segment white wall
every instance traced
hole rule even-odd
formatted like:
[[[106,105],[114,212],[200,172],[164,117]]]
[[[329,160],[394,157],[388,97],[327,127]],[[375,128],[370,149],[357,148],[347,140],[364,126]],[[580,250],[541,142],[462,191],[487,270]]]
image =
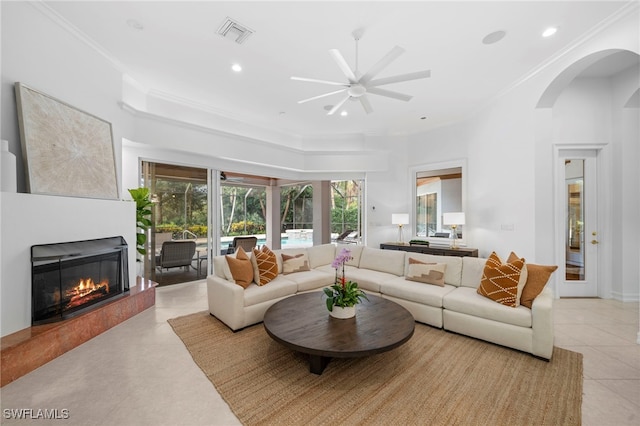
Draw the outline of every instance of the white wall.
[[[0,284],[0,333],[4,336],[31,326],[31,245],[104,238],[123,235],[128,245],[129,279],[130,286],[134,286],[136,281],[135,248],[135,203],[122,201],[105,200],[0,192],[1,235]]]
[[[617,280],[615,291],[607,295],[623,300],[638,300],[638,291],[637,242],[638,230],[637,217],[639,193],[628,186],[638,182],[638,112],[620,108],[638,88],[638,72],[632,71],[608,81],[579,80],[574,83],[552,109],[535,109],[539,99],[555,78],[574,63],[595,52],[608,49],[621,49],[639,53],[639,38],[636,12],[552,62],[547,68],[539,70],[466,120],[424,134],[412,135],[409,139],[408,151],[411,165],[435,163],[456,158],[467,158],[466,229],[467,246],[479,248],[480,256],[486,256],[493,250],[505,257],[512,250],[534,263],[555,264],[554,229],[554,211],[553,145],[559,141],[593,144],[607,142],[616,148],[605,150],[605,161],[612,165],[604,171],[610,172],[617,167],[618,180],[610,180],[604,192],[604,201],[621,214],[619,218],[607,218],[614,223],[622,223],[630,232],[617,252],[619,256],[608,256],[614,264],[602,278],[606,286]],[[613,279],[611,269],[618,269],[619,278]]]

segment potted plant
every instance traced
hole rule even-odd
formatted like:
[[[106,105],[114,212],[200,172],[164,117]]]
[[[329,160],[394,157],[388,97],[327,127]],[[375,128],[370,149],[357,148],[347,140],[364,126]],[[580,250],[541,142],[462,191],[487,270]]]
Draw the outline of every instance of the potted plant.
[[[142,257],[146,254],[145,244],[147,239],[146,231],[151,227],[152,223],[150,217],[152,213],[151,209],[152,203],[150,199],[149,188],[139,187],[141,188],[130,189],[128,190],[136,204],[136,224],[137,228],[136,241],[136,245],[137,251],[140,256],[137,257],[137,261],[140,262]]]
[[[332,267],[336,269],[336,274],[335,283],[328,288],[323,289],[326,300],[326,305],[329,312],[332,317],[343,319],[355,316],[355,306],[364,299],[368,300],[365,293],[358,287],[358,283],[346,280],[344,264],[353,258],[350,254],[350,250],[343,248],[332,263]],[[338,270],[342,269],[342,275],[338,278]]]

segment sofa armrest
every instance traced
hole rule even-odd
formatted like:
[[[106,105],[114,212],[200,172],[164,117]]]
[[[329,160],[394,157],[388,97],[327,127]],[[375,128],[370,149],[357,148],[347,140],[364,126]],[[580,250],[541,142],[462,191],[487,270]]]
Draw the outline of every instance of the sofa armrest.
[[[207,292],[209,312],[224,323],[234,331],[244,327],[244,289],[240,286],[214,275],[207,276]]]
[[[545,288],[534,300],[531,311],[532,317],[533,340],[532,349],[532,354],[547,359],[551,359],[553,351],[554,334],[553,311],[553,304],[554,298],[553,293],[550,288]]]

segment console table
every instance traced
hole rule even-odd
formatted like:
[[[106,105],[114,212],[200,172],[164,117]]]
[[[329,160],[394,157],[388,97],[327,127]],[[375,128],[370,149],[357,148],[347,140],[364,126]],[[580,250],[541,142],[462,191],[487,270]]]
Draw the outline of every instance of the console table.
[[[472,248],[461,248],[453,249],[448,247],[440,246],[414,245],[390,242],[388,243],[380,243],[380,249],[398,250],[419,253],[445,256],[472,257],[478,257],[478,249]]]

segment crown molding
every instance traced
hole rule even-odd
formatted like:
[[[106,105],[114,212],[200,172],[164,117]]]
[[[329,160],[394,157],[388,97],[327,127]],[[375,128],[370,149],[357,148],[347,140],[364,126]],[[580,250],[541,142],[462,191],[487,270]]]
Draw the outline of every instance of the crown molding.
[[[227,138],[231,138],[235,140],[258,145],[271,149],[306,156],[319,156],[331,154],[338,154],[341,156],[355,156],[383,152],[382,150],[359,149],[355,150],[341,150],[337,149],[317,150],[305,150],[271,142],[266,140],[254,138],[213,128],[183,121],[140,110],[125,102],[119,102],[121,109],[135,116],[160,122],[174,126],[184,128]]]
[[[125,74],[131,74],[125,65],[114,57],[111,53],[82,31],[59,14],[42,0],[33,0],[27,2],[33,7],[62,28],[68,32],[77,39],[95,51],[102,56],[114,66],[119,71]]]

